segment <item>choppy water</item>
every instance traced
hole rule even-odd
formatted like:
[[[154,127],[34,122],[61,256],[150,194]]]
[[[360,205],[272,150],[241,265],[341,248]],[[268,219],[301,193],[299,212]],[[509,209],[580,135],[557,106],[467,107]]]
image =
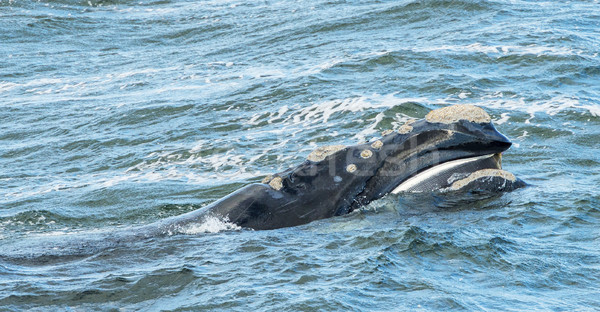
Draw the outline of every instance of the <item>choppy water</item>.
[[[349,310],[590,311],[600,309],[600,81],[600,4],[596,1],[543,2],[535,1],[163,1],[73,0],[40,1],[0,0],[0,256],[0,310],[164,310],[177,311],[216,310]],[[532,186],[488,201],[448,210],[407,205],[402,197],[389,196],[351,215],[273,231],[224,230],[223,223],[202,224],[181,234],[99,248],[106,234],[195,210],[269,173],[298,164],[314,147],[328,143],[356,144],[411,118],[421,118],[431,109],[454,103],[475,103],[491,113],[499,129],[516,143],[504,156],[504,166]]]

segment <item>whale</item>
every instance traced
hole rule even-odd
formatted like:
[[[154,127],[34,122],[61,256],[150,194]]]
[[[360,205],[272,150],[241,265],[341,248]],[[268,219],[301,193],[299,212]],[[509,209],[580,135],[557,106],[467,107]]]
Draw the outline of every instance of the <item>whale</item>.
[[[204,207],[147,224],[91,234],[71,235],[56,241],[53,237],[32,237],[29,241],[1,247],[0,260],[24,264],[41,265],[79,259],[109,249],[163,236],[178,234],[192,234],[189,229],[216,222],[230,229],[268,230],[303,225],[317,220],[349,214],[389,194],[397,196],[398,203],[408,203],[412,209],[430,210],[430,205],[443,208],[461,207],[526,186],[525,182],[502,168],[502,153],[512,145],[509,139],[496,130],[489,115],[477,106],[462,104],[432,110],[422,120],[410,120],[397,129],[385,131],[380,138],[356,145],[336,145],[322,146],[311,152],[303,162],[287,170],[266,176],[260,183],[251,183]]]
[[[511,146],[510,140],[494,128],[490,115],[481,108],[470,104],[458,104],[433,110],[420,120],[410,120],[396,130],[384,131],[381,137],[373,141],[355,145],[332,145],[319,147],[308,155],[305,161],[285,171],[266,176],[261,183],[252,183],[205,207],[160,221],[158,226],[151,225],[152,229],[168,233],[177,232],[178,228],[201,222],[209,216],[232,223],[242,228],[257,230],[267,230],[302,225],[313,221],[347,214],[389,194],[400,194],[408,192],[508,192],[527,185],[511,173],[502,169],[501,154]]]

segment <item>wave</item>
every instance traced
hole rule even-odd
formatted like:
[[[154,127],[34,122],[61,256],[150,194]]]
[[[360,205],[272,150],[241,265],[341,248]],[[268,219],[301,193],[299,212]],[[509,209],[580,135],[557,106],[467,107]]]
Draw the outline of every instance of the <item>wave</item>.
[[[92,230],[74,231],[70,229],[54,230],[40,233],[38,228],[36,234],[29,233],[27,237],[15,240],[0,241],[0,260],[20,265],[52,265],[58,263],[64,263],[90,257],[96,256],[102,253],[109,253],[115,249],[126,249],[130,246],[144,245],[150,241],[176,235],[186,235],[213,234],[223,232],[240,231],[242,228],[230,222],[227,218],[223,219],[210,215],[206,215],[197,222],[186,223],[185,225],[171,225],[169,219],[161,220],[155,223],[142,226],[132,226],[112,228],[101,228]],[[22,221],[16,220],[21,217],[8,218],[10,223],[15,222],[22,225]],[[45,222],[45,217],[41,216],[35,223]],[[45,225],[55,223],[51,221]],[[8,222],[4,221],[0,224]]]

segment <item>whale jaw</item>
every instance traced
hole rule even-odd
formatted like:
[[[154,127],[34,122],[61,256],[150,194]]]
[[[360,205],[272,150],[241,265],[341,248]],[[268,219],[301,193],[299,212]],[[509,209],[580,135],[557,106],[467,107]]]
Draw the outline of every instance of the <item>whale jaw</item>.
[[[484,169],[502,169],[501,164],[501,158],[500,154],[491,154],[487,155],[471,157],[453,160],[439,164],[414,175],[401,183],[397,187],[390,192],[396,194],[403,192],[429,192],[437,190],[445,189],[451,186],[453,182],[465,178],[474,172]]]

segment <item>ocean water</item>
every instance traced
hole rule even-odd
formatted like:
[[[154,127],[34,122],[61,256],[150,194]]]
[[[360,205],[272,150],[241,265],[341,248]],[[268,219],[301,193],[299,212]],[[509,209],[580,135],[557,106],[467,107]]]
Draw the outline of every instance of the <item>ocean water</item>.
[[[600,309],[600,5],[597,1],[374,1],[327,1],[51,0],[0,0],[0,311],[434,311],[596,311]],[[378,137],[382,130],[397,128],[410,118],[422,118],[429,110],[457,103],[476,104],[490,113],[498,129],[515,143],[503,156],[504,167],[530,184],[528,188],[444,210],[430,202],[420,205],[393,194],[349,215],[318,221],[303,226],[267,231],[247,231],[215,219],[170,235],[116,244],[105,243],[111,234],[198,209],[263,176],[299,164],[315,147],[328,144],[354,144]]]

